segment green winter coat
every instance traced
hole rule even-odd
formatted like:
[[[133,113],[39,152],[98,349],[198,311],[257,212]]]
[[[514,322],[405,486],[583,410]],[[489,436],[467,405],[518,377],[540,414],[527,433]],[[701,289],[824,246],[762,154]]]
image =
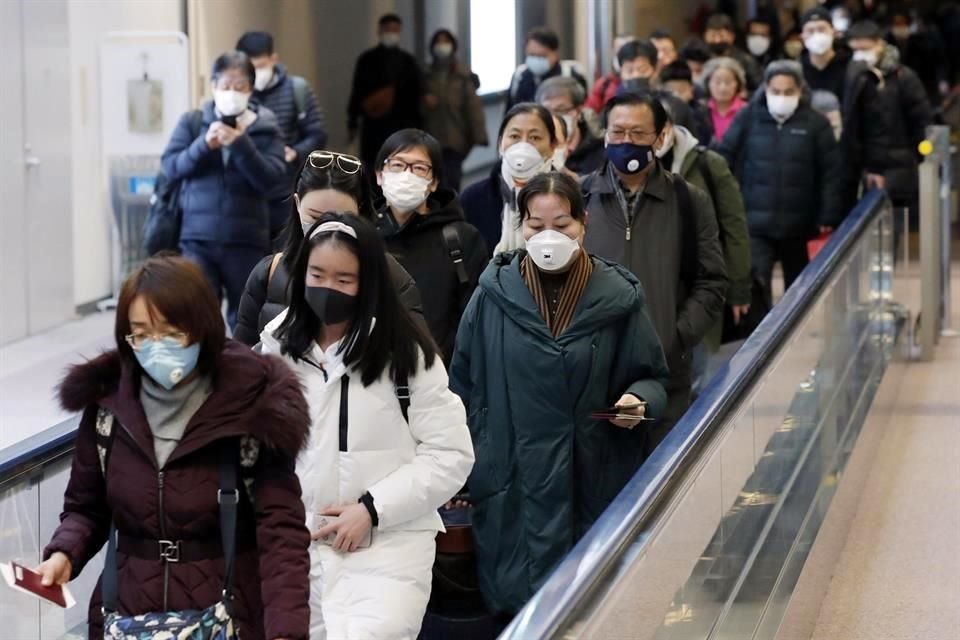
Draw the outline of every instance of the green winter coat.
[[[465,401],[477,461],[468,482],[473,505],[473,526],[481,591],[494,611],[514,613],[522,607],[638,469],[643,460],[645,421],[631,431],[588,418],[590,413],[613,405],[626,392],[648,401],[647,416],[658,417],[666,406],[667,365],[657,335],[645,310],[644,293],[637,278],[619,266],[593,256],[593,272],[567,330],[557,340],[551,335],[518,268],[524,251],[498,255],[486,269],[461,321],[450,371],[451,388]]]

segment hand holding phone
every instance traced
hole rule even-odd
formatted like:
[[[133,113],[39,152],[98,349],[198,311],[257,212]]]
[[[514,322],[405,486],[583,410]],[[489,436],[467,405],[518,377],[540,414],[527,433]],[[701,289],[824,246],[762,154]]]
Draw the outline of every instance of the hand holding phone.
[[[315,524],[316,530],[312,535],[313,539],[327,544],[337,551],[352,552],[372,545],[372,524],[369,512],[362,503],[355,504],[329,508],[316,515]]]

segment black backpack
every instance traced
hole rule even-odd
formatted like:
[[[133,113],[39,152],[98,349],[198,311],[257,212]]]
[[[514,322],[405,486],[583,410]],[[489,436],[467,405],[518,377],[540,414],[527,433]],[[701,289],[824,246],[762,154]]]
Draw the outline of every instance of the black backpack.
[[[154,192],[150,199],[149,210],[144,227],[143,246],[148,256],[163,251],[174,251],[178,249],[182,220],[182,209],[180,205],[180,197],[183,180],[170,180],[161,167],[156,177]],[[194,110],[189,117],[189,128],[193,139],[199,136],[204,112],[200,110]]]

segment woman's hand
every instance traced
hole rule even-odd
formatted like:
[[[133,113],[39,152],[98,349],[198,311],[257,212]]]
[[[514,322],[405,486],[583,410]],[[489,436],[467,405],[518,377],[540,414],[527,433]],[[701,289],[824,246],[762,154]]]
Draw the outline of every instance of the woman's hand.
[[[47,560],[40,564],[36,571],[42,576],[42,586],[49,586],[66,584],[70,580],[72,573],[72,564],[68,556],[61,552],[54,552]]]
[[[372,525],[370,514],[365,506],[361,503],[334,507],[325,510],[319,515],[330,515],[339,517],[337,521],[321,528],[312,534],[313,540],[320,540],[331,534],[336,534],[336,538],[331,546],[335,551],[354,552],[364,540],[369,536]]]
[[[620,410],[619,414],[626,415],[636,416],[636,419],[618,419],[609,421],[615,426],[627,429],[633,429],[644,418],[646,406],[635,396],[631,394],[623,394],[614,407],[631,407]]]

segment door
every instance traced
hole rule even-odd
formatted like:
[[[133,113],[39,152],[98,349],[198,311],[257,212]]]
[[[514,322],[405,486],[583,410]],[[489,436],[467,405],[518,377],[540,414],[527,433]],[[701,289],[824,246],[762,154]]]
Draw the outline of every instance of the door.
[[[0,2],[4,58],[11,79],[3,84],[14,89],[0,97],[0,122],[10,123],[2,136],[3,164],[3,202],[0,227],[2,254],[0,344],[60,325],[74,316],[71,180],[70,69],[67,0]]]

